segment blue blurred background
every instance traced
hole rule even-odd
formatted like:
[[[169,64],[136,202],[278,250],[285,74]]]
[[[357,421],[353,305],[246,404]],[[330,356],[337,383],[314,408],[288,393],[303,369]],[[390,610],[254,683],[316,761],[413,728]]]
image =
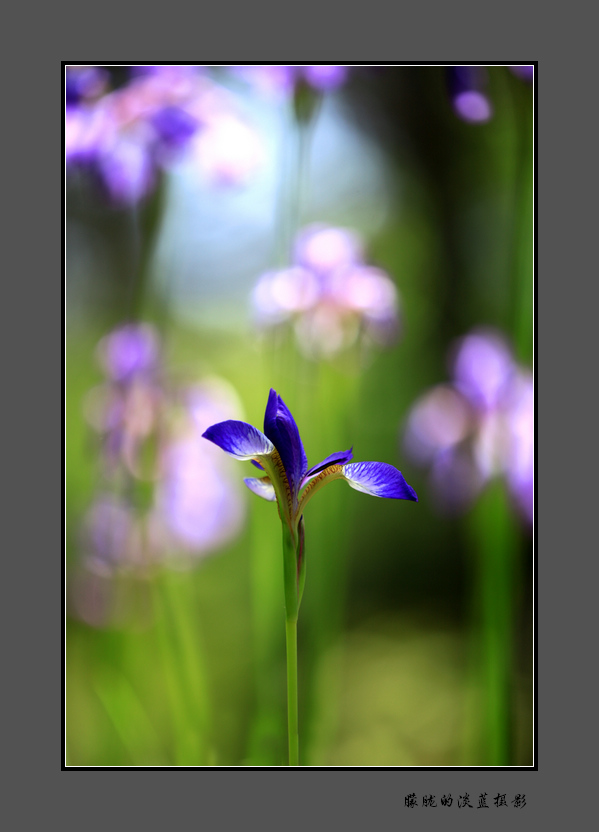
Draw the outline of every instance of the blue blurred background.
[[[253,466],[233,461],[200,436],[213,423],[235,417],[261,427],[269,389],[274,387],[295,415],[310,464],[352,445],[355,459],[395,464],[420,496],[418,504],[374,499],[335,482],[306,511],[307,578],[299,625],[300,759],[305,766],[390,766],[533,765],[533,484],[534,450],[533,331],[533,66],[254,66],[79,66],[65,68],[67,389],[66,730],[68,766],[285,765],[286,756],[285,641],[280,529],[276,508],[243,488]]]

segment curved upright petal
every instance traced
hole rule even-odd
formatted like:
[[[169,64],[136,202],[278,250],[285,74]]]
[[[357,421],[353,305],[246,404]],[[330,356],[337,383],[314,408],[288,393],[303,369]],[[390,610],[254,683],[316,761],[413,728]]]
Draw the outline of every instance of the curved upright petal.
[[[264,432],[266,436],[275,446],[281,458],[295,502],[303,478],[307,470],[307,459],[297,426],[290,411],[275,390],[271,388],[266,409],[264,423]]]
[[[361,462],[346,465],[342,467],[343,475],[352,488],[377,497],[412,500],[418,502],[418,498],[415,491],[405,480],[400,471],[390,464],[379,462]]]
[[[260,431],[248,423],[232,420],[228,420],[211,426],[203,433],[203,437],[207,439],[235,458],[241,460],[247,460],[257,457],[270,456],[275,449],[271,441]]]
[[[244,481],[245,485],[255,494],[269,501],[276,501],[276,493],[274,487],[267,476],[262,478],[245,478]]]
[[[304,478],[304,482],[306,482],[312,477],[332,465],[344,465],[349,462],[353,457],[353,447],[345,451],[332,454],[328,456],[321,462],[308,470]]]

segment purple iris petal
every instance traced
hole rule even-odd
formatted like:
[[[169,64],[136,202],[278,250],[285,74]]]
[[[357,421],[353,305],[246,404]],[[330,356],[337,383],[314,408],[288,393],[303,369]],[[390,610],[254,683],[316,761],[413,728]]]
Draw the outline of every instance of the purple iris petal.
[[[156,174],[150,154],[147,147],[143,141],[128,139],[119,139],[98,161],[98,166],[103,183],[110,197],[115,203],[123,205],[135,203],[150,192],[155,182]]]
[[[218,452],[213,456],[211,447],[202,442],[194,426],[191,432],[166,447],[162,459],[163,477],[157,488],[155,511],[153,517],[158,526],[163,525],[177,548],[201,554],[222,545],[233,537],[239,531],[244,514],[242,497],[229,479],[226,461]]]
[[[456,114],[465,121],[474,122],[484,122],[489,120],[492,114],[492,107],[485,93],[487,82],[487,73],[485,67],[473,65],[447,67],[446,75],[449,94]]]
[[[535,436],[534,427],[535,410],[534,403],[534,384],[532,376],[528,374],[522,374],[514,384],[508,414],[510,445],[506,462],[506,471],[510,487],[528,521],[532,524],[534,513],[534,460],[535,456],[534,440]]]
[[[453,101],[454,110],[459,117],[468,122],[477,123],[482,123],[488,121],[492,115],[492,107],[490,102],[485,94],[476,90],[467,90],[456,95]]]
[[[296,239],[294,256],[297,263],[301,266],[319,275],[327,275],[343,267],[360,263],[363,255],[361,243],[357,235],[343,228],[328,227],[320,224],[313,224],[302,230]]]
[[[348,68],[344,65],[307,65],[303,67],[303,73],[306,80],[310,85],[316,89],[324,91],[334,89],[343,84],[347,76]]]
[[[159,355],[159,344],[157,334],[151,326],[143,324],[126,324],[115,329],[101,341],[98,348],[101,362],[108,376],[115,381],[123,381],[129,379],[134,375],[148,372],[156,368]]]
[[[409,416],[405,437],[405,445],[407,453],[418,464],[431,464],[437,454],[460,443],[469,435],[473,428],[473,416],[469,404],[461,394],[449,385],[438,385],[430,390],[415,403]]]
[[[97,66],[80,66],[78,67],[67,67],[65,78],[65,99],[67,105],[73,104],[77,104],[83,99],[94,97],[102,93],[107,85],[109,78],[109,73],[104,68]]]
[[[487,410],[497,406],[513,377],[516,368],[509,348],[501,336],[490,330],[480,330],[473,332],[459,341],[453,364],[453,373],[456,388],[477,408]]]
[[[306,473],[306,480],[330,466],[335,464],[344,465],[350,461],[353,457],[353,447],[346,451],[334,453],[328,456],[320,463],[310,468]]]
[[[110,120],[103,108],[84,106],[74,106],[68,105],[65,109],[65,157],[67,165],[76,164],[90,164],[96,161],[103,149],[106,141],[106,137],[111,128]]]
[[[293,314],[305,312],[317,303],[321,294],[320,282],[316,275],[310,270],[298,266],[264,273],[256,285],[253,292],[253,305],[257,320],[262,325],[274,325],[289,319]]]
[[[275,446],[280,456],[288,478],[292,493],[296,497],[307,469],[307,459],[297,426],[290,411],[275,390],[271,388],[264,419],[264,432],[268,438]]]
[[[198,120],[181,107],[173,106],[165,106],[155,112],[151,118],[151,122],[159,138],[166,150],[175,151],[185,146],[198,127]]]
[[[272,483],[268,482],[263,478],[245,478],[244,481],[245,485],[255,494],[269,501],[276,501],[276,493]]]
[[[511,65],[509,68],[511,72],[522,80],[532,84],[534,79],[534,65]]]
[[[349,485],[356,490],[378,497],[412,500],[418,502],[418,498],[413,488],[408,485],[400,471],[390,464],[378,462],[360,462],[343,466],[343,473]]]
[[[251,425],[242,421],[228,420],[209,427],[202,435],[207,439],[235,458],[242,460],[248,460],[257,456],[273,454],[274,447],[271,441],[260,431]]]

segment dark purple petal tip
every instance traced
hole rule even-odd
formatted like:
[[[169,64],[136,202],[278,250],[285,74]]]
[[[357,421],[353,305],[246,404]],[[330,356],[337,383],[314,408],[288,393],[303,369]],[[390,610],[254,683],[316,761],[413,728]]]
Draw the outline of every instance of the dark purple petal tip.
[[[332,465],[344,465],[349,462],[350,462],[353,457],[353,446],[351,448],[345,451],[332,454],[326,457],[323,461],[309,469],[306,474],[306,478],[311,477]]]

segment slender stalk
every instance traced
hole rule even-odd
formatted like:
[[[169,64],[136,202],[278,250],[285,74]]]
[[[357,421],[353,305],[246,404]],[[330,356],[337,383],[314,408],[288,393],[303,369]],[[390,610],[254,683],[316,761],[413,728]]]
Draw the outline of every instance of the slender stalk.
[[[478,654],[477,663],[482,694],[483,734],[485,765],[504,766],[513,764],[513,652],[515,601],[514,594],[516,532],[510,517],[505,494],[497,482],[488,488],[473,515],[474,544],[477,550],[478,572],[477,596],[481,599],[477,625]]]
[[[133,206],[129,213],[131,246],[130,253],[130,279],[128,305],[128,316],[131,321],[138,321],[142,317],[147,297],[150,279],[150,265],[163,214],[165,203],[165,193],[164,177],[162,177],[150,199],[144,204]]]
[[[158,639],[159,656],[163,663],[162,674],[170,701],[173,724],[176,765],[206,765],[210,757],[208,730],[210,718],[202,645],[197,635],[197,624],[194,614],[197,608],[194,592],[188,576],[164,572],[157,576],[154,586],[156,610],[156,635]]]
[[[287,691],[288,709],[288,730],[289,766],[299,766],[298,707],[297,641],[297,624],[299,603],[298,592],[298,578],[297,565],[298,553],[296,547],[298,543],[292,534],[288,526],[283,521],[283,543],[284,581],[286,616]]]
[[[299,743],[298,720],[298,686],[297,663],[297,619],[286,618],[287,678],[288,724],[289,766],[299,766]]]
[[[280,566],[281,548],[279,530],[270,513],[273,506],[265,501],[259,501],[252,513],[252,536],[251,559],[252,592],[254,696],[255,707],[250,726],[245,764],[255,766],[270,766],[280,764],[286,741],[286,713],[281,695],[279,675],[285,649],[282,634],[279,629],[281,613],[281,583]]]

